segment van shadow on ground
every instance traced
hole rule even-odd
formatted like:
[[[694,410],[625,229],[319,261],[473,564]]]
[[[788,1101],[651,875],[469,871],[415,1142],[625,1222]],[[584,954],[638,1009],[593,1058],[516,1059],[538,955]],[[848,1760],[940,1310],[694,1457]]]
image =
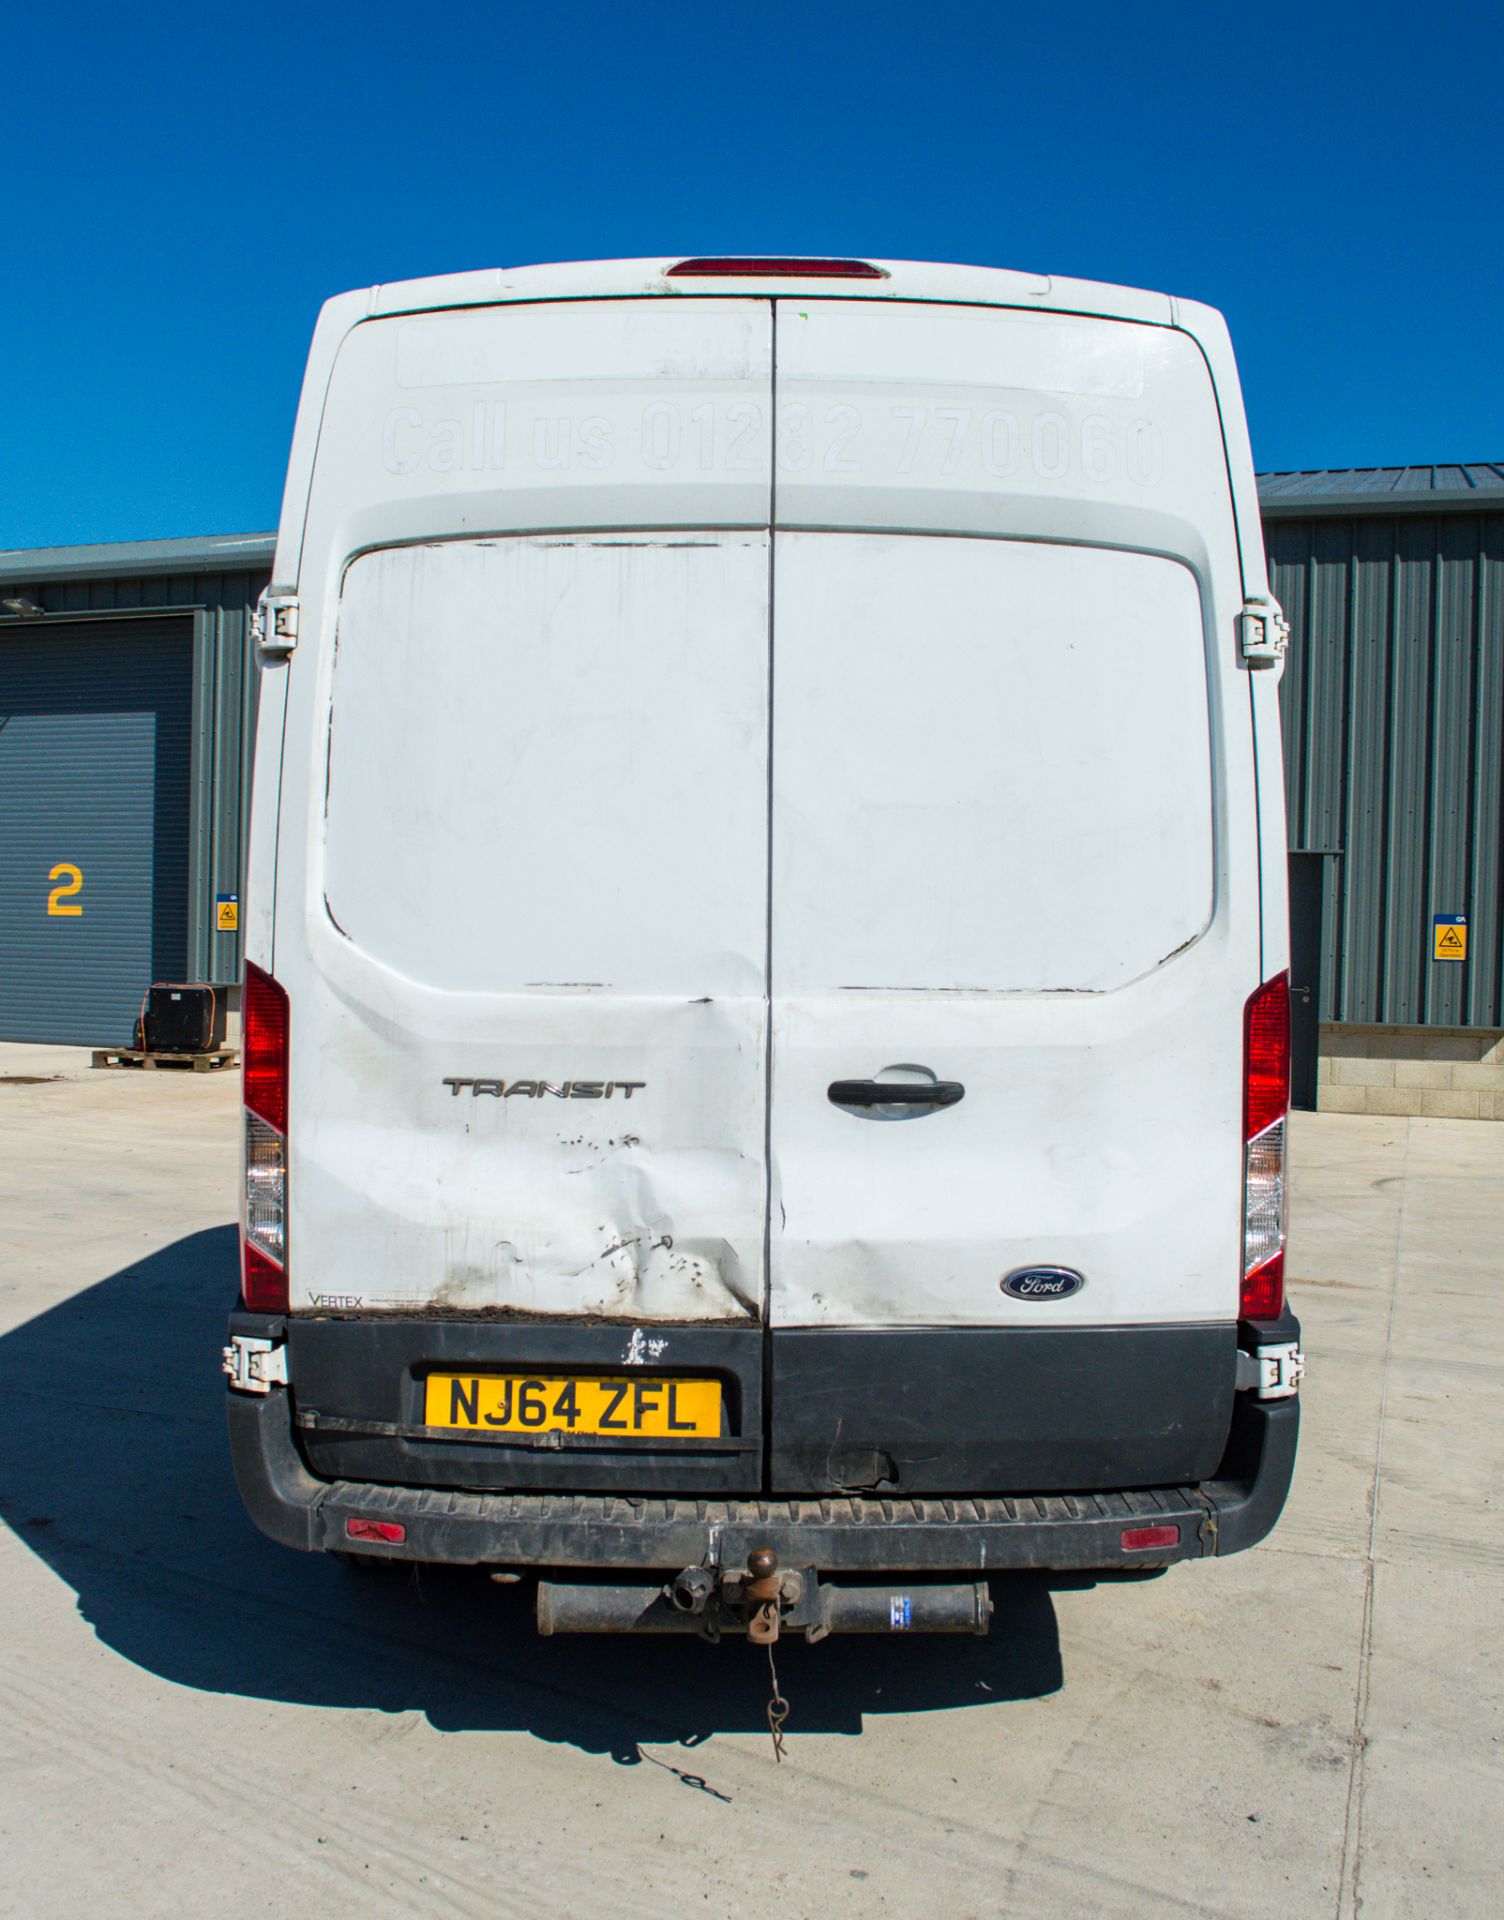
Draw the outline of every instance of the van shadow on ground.
[[[528,1588],[502,1589],[472,1568],[361,1575],[324,1556],[295,1553],[263,1539],[244,1515],[229,1467],[219,1357],[235,1283],[236,1234],[228,1225],[188,1236],[0,1337],[0,1516],[77,1593],[79,1610],[105,1644],[165,1680],[210,1692],[331,1707],[423,1712],[438,1729],[521,1730],[635,1763],[641,1742],[696,1746],[716,1732],[766,1730],[766,1657],[742,1641],[712,1647],[691,1638],[536,1638]],[[789,1732],[861,1732],[865,1715],[969,1707],[1048,1694],[1062,1681],[1049,1579],[1022,1574],[993,1583],[996,1612],[990,1638],[834,1639],[814,1648],[792,1640],[779,1646],[779,1674],[793,1709]]]

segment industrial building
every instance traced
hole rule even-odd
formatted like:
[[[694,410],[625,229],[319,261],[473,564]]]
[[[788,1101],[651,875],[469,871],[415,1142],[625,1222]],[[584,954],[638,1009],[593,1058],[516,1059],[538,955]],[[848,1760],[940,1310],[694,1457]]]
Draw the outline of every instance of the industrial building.
[[[1272,582],[1293,629],[1282,690],[1289,814],[1298,1101],[1346,1110],[1504,1118],[1504,472],[1486,464],[1263,475],[1259,482]],[[0,1039],[128,1045],[143,993],[152,980],[205,980],[233,994],[241,971],[240,914],[256,673],[249,619],[272,566],[273,536],[260,534],[0,553]]]
[[[1504,869],[1504,465],[1487,464],[1264,475],[1258,482],[1272,588],[1291,621],[1291,642],[1282,686],[1292,910],[1292,985],[1310,995],[1295,1011],[1320,1025],[1319,1105],[1349,1111],[1504,1119],[1504,946],[1500,917]]]
[[[153,981],[196,980],[234,989],[242,967],[239,917],[257,674],[249,618],[269,575],[274,539],[256,535],[0,553],[0,1039],[128,1047],[144,993]]]

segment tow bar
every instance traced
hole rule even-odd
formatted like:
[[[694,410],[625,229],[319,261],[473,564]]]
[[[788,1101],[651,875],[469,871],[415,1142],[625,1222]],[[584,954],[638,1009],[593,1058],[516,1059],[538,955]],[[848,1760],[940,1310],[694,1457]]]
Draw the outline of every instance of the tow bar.
[[[814,1568],[780,1570],[776,1553],[768,1547],[749,1552],[745,1569],[726,1571],[706,1566],[686,1568],[661,1585],[624,1586],[539,1580],[537,1591],[537,1623],[540,1634],[587,1633],[687,1633],[715,1641],[727,1634],[745,1633],[753,1643],[772,1646],[783,1632],[802,1633],[811,1644],[833,1633],[936,1632],[987,1635],[993,1610],[987,1582],[948,1584],[908,1583],[900,1587],[835,1585],[821,1582]]]

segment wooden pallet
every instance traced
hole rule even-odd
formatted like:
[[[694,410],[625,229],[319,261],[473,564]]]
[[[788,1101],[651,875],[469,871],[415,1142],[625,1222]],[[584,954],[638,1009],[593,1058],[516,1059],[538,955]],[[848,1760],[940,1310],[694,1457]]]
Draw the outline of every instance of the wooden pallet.
[[[127,1049],[104,1049],[92,1051],[93,1068],[130,1067],[152,1070],[162,1067],[188,1068],[195,1072],[206,1072],[232,1066],[239,1062],[239,1048],[227,1047],[203,1053],[182,1053]]]

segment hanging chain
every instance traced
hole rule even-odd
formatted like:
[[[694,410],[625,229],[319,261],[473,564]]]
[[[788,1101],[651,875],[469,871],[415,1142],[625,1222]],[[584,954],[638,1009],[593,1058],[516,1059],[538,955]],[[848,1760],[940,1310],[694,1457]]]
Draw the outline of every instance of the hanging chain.
[[[777,1762],[781,1763],[784,1756],[784,1740],[783,1729],[790,1712],[789,1703],[781,1694],[772,1647],[770,1642],[767,1647],[772,1689],[772,1694],[767,1706],[767,1720]]]

